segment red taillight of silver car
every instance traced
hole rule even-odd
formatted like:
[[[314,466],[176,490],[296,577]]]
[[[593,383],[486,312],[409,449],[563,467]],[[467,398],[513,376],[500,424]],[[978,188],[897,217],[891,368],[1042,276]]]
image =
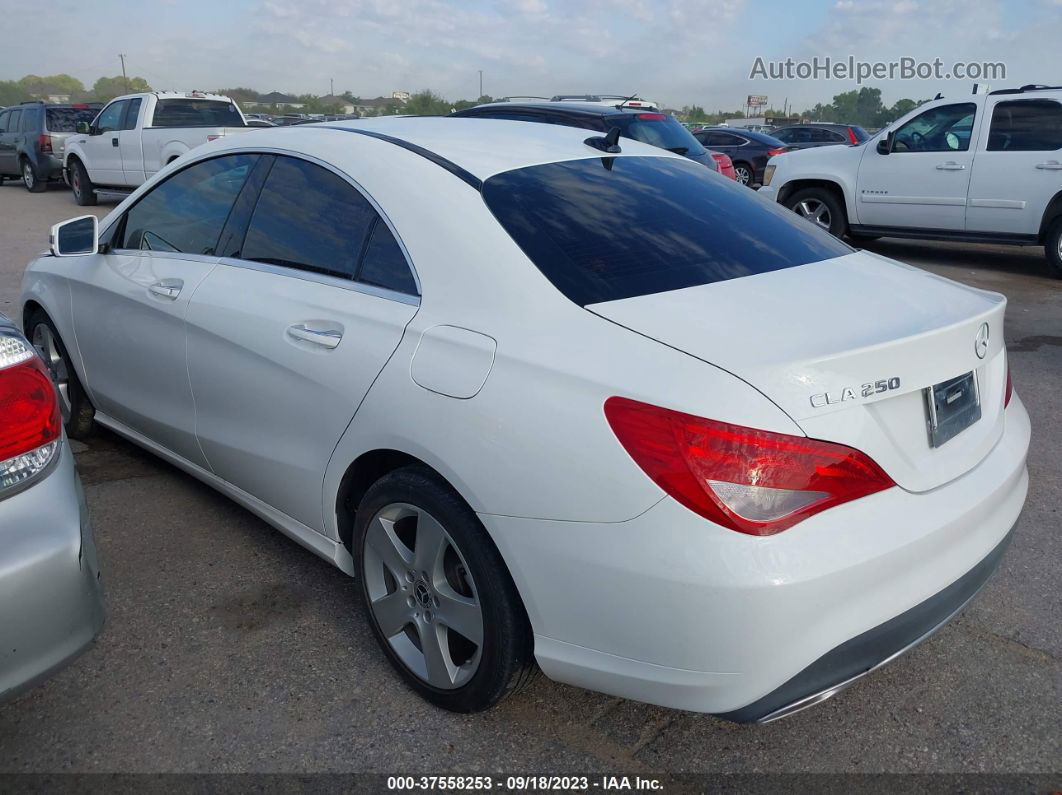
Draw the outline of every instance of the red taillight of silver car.
[[[605,416],[620,442],[642,470],[670,496],[710,521],[735,531],[756,536],[774,535],[821,511],[892,487],[896,484],[873,460],[861,452],[843,445],[715,421],[619,397],[612,397],[605,402]]]
[[[55,457],[62,432],[62,423],[58,398],[53,384],[42,362],[28,345],[18,338],[0,335],[0,495],[26,482],[45,469]]]

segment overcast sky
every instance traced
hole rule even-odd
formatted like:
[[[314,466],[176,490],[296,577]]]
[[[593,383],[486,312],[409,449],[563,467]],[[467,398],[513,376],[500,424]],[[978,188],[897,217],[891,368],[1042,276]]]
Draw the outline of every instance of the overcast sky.
[[[1006,85],[1059,81],[1061,0],[673,0],[158,0],[51,0],[43,6],[25,1],[6,4],[3,29],[25,35],[6,35],[0,50],[0,79],[16,79],[25,74],[70,73],[89,85],[99,76],[120,74],[117,52],[125,52],[130,75],[143,75],[155,89],[209,89],[242,85],[265,91],[325,94],[333,77],[337,94],[347,89],[362,97],[431,88],[452,99],[476,97],[482,68],[485,92],[492,95],[601,92],[637,93],[668,106],[698,103],[708,109],[740,107],[748,94],[765,94],[778,107],[786,99],[802,108],[856,86],[855,82],[830,80],[775,82],[747,79],[756,56],[774,60],[822,57],[892,60],[903,56],[946,61],[1002,61],[1008,66]],[[969,93],[971,81],[869,82],[882,88],[885,100]]]

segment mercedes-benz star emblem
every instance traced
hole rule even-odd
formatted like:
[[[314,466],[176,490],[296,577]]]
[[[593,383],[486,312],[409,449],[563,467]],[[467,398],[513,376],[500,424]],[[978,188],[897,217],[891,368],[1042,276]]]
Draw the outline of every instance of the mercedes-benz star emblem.
[[[990,332],[988,323],[982,323],[975,337],[974,348],[976,354],[979,359],[983,359],[987,352],[989,342]]]

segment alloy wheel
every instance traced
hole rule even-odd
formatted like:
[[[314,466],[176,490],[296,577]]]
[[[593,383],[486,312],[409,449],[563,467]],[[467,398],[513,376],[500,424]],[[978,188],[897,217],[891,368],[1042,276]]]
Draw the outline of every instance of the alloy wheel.
[[[28,161],[23,161],[22,171],[23,181],[26,188],[32,190],[35,183],[35,177],[31,166]]]
[[[743,185],[747,185],[751,182],[752,176],[750,170],[743,166],[736,166],[735,171],[736,181]]]
[[[32,344],[43,360],[59,395],[62,416],[64,423],[70,419],[71,413],[70,382],[68,365],[58,346],[55,336],[49,326],[44,323],[40,323],[33,329]]]
[[[362,556],[362,567],[372,615],[391,648],[407,669],[430,686],[443,690],[457,689],[467,683],[475,674],[480,664],[483,640],[483,612],[475,585],[463,556],[441,523],[424,510],[408,503],[393,503],[378,511],[367,528]]]
[[[813,222],[825,230],[829,231],[832,219],[829,209],[825,203],[816,199],[806,199],[799,202],[794,209],[801,216]]]

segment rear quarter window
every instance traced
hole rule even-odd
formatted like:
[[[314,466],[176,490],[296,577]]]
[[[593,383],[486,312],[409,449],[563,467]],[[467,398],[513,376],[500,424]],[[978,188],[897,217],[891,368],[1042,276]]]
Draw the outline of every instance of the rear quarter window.
[[[482,195],[490,210],[525,253],[554,286],[576,304],[585,305],[697,286],[796,266],[849,254],[853,249],[802,218],[689,160],[663,157],[606,157],[537,165],[495,175],[485,182]]]
[[[99,111],[99,108],[60,108],[46,108],[46,127],[49,132],[60,133],[71,133],[76,131],[77,122],[91,123]]]

